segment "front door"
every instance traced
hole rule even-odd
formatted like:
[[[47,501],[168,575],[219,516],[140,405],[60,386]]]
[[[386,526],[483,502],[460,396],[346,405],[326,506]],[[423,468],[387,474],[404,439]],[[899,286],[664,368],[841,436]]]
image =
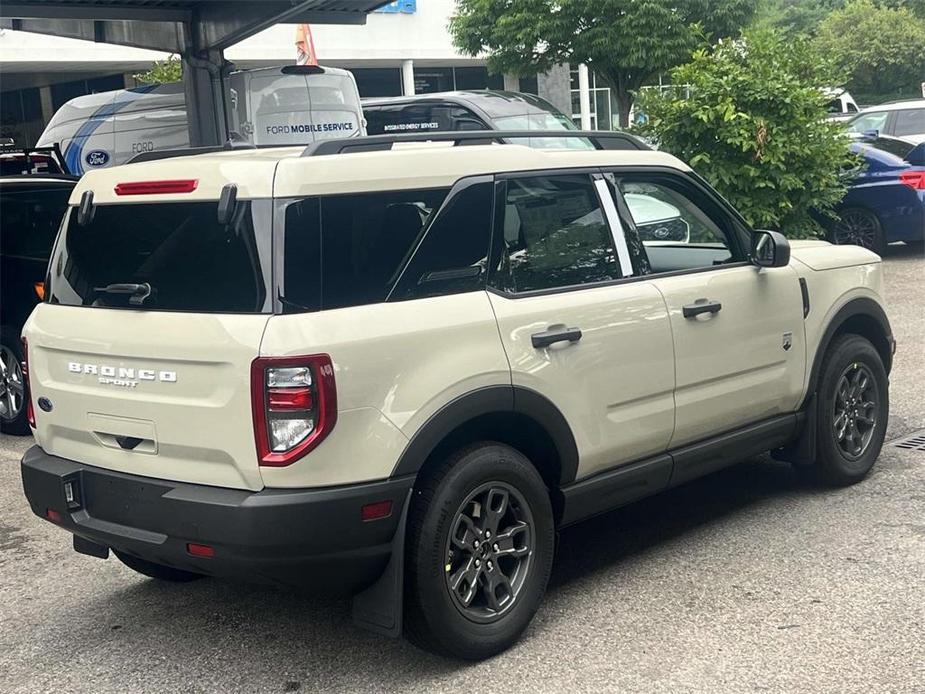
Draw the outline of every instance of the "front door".
[[[579,478],[666,450],[673,429],[674,360],[670,325],[663,298],[652,282],[626,280],[633,272],[622,231],[615,237],[607,220],[616,216],[612,198],[600,174],[562,172],[544,175],[519,174],[500,178],[496,191],[500,199],[494,237],[491,302],[497,318],[501,337],[511,367],[513,384],[540,393],[559,407],[575,436],[579,455]]]
[[[802,296],[798,278],[793,268],[758,268],[747,261],[750,232],[727,208],[693,178],[680,173],[614,173],[624,203],[638,235],[651,279],[667,304],[675,349],[675,429],[669,446],[673,448],[796,409],[801,396],[806,362]]]

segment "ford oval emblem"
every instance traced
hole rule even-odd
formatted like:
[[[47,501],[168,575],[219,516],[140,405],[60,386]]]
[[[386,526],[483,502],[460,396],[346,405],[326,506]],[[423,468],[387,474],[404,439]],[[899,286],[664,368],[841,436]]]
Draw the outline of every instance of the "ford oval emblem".
[[[104,166],[109,163],[110,155],[105,150],[92,150],[86,154],[85,159],[86,164],[90,166],[97,167]]]

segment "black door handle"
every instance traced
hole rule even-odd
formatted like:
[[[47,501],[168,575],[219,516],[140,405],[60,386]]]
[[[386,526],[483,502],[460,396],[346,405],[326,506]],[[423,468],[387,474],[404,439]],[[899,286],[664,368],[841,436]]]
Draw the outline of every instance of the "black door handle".
[[[543,348],[557,342],[567,341],[573,343],[579,341],[582,336],[582,331],[578,328],[568,328],[563,324],[550,325],[547,330],[532,334],[531,337],[533,347],[537,349]]]
[[[692,304],[683,306],[683,316],[686,318],[692,318],[705,313],[717,314],[722,308],[722,304],[718,301],[713,301],[703,298],[697,300]]]

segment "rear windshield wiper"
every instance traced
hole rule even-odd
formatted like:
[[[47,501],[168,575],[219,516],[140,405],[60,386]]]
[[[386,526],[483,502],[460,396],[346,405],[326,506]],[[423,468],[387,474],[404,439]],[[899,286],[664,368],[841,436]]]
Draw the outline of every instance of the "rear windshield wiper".
[[[153,289],[150,283],[145,282],[143,283],[115,283],[102,287],[93,288],[96,293],[116,295],[129,295],[129,304],[136,306],[141,306],[153,294]]]

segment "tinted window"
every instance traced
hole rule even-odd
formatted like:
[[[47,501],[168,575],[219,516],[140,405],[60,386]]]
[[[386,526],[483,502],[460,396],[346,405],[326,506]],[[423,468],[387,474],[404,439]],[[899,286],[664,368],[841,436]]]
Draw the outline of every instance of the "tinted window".
[[[56,234],[67,209],[67,203],[71,190],[70,186],[62,186],[46,189],[36,189],[14,186],[6,186],[0,196],[0,250],[4,255],[24,257],[45,260],[50,256]]]
[[[71,212],[64,244],[60,244],[57,256],[52,260],[51,299],[53,303],[131,308],[129,295],[104,290],[109,284],[150,284],[151,294],[140,306],[146,310],[210,312],[261,312],[267,310],[265,278],[269,275],[269,219],[271,204],[267,201],[239,203],[234,222],[226,226],[218,223],[216,202],[98,205],[92,220],[86,227],[78,224],[76,212]]]
[[[399,300],[474,291],[484,288],[490,235],[493,184],[489,182],[472,183],[455,194],[439,212],[413,256],[391,298]]]
[[[447,195],[447,189],[414,190],[332,196],[298,201],[287,208],[284,247],[283,303],[287,310],[303,310],[317,307],[328,309],[382,302],[386,300],[408,258],[420,242],[429,220]],[[321,280],[320,291],[311,273],[317,271],[319,254]]]
[[[865,142],[864,145],[881,150],[903,159],[914,149],[915,145],[904,141],[890,138],[877,138],[870,142]]]
[[[498,283],[501,289],[517,292],[572,286],[618,279],[620,274],[615,255],[612,234],[606,223],[590,177],[586,175],[563,175],[508,179],[499,239],[500,266]]]
[[[925,109],[911,109],[896,111],[894,130],[893,134],[897,136],[912,135],[920,135],[925,134]]]
[[[409,132],[431,131],[438,132],[447,131],[488,129],[484,122],[468,109],[452,104],[432,103],[426,104],[413,104],[367,107],[364,112],[367,120],[367,131],[369,135]]]

